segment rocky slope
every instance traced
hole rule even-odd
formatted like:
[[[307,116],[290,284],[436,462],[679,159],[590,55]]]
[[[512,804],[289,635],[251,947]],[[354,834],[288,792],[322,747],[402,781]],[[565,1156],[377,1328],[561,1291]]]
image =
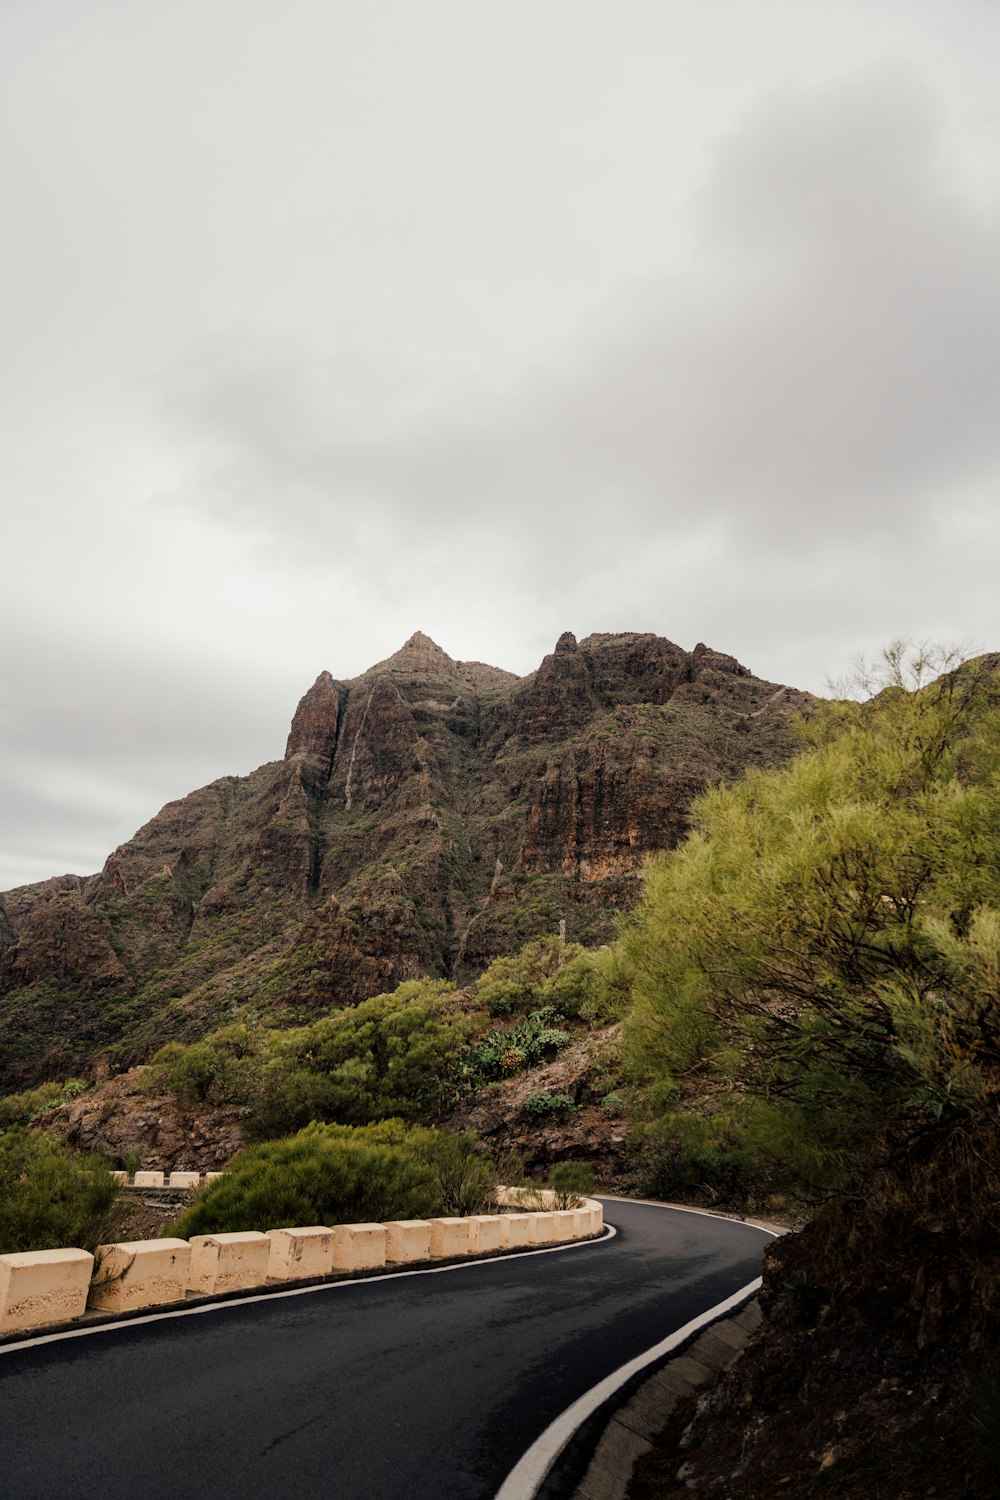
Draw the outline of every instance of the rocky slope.
[[[617,1095],[609,1095],[609,1079],[619,1071],[617,1025],[578,1036],[553,1059],[496,1084],[482,1086],[433,1123],[455,1131],[473,1130],[493,1153],[513,1152],[529,1174],[542,1177],[560,1160],[588,1161],[604,1186],[615,1183],[627,1169],[627,1139],[632,1126]],[[249,1110],[243,1105],[185,1104],[172,1095],[148,1090],[149,1069],[139,1065],[116,1077],[105,1078],[78,1097],[52,1106],[37,1117],[33,1127],[51,1132],[83,1152],[97,1152],[116,1164],[141,1158],[141,1166],[167,1170],[211,1171],[223,1168],[245,1143],[243,1123]],[[543,1117],[534,1113],[525,1101],[540,1092],[565,1095],[574,1102],[571,1110]]]
[[[321,673],[295,711],[284,758],[242,778],[225,778],[168,805],[88,879],[70,875],[0,895],[0,1091],[48,1076],[136,1062],[167,1038],[192,1039],[236,1014],[295,1020],[377,993],[423,973],[461,977],[564,921],[568,937],[592,944],[610,935],[615,914],[633,902],[644,853],[675,844],[686,831],[690,801],[705,785],[755,764],[779,763],[794,750],[788,718],[808,705],[807,695],[757,679],[733,658],[700,645],[690,652],[651,634],[563,636],[535,673],[523,679],[484,664],[457,662],[419,632],[396,654],[350,682]]]

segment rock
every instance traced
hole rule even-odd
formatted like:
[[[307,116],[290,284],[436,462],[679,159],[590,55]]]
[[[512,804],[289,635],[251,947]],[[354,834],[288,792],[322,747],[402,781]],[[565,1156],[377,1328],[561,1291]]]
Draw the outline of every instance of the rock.
[[[283,759],[243,777],[225,777],[168,805],[108,858],[99,875],[62,877],[0,896],[0,1091],[52,1074],[95,1069],[144,1059],[167,1039],[190,1040],[228,1021],[245,1005],[264,1018],[300,1017],[359,1000],[425,972],[464,979],[531,938],[565,929],[567,940],[595,944],[611,938],[617,916],[636,900],[643,857],[684,837],[691,800],[703,787],[750,765],[779,763],[793,752],[788,715],[809,702],[805,695],[754,678],[736,659],[700,645],[691,653],[653,634],[562,635],[534,674],[524,679],[481,663],[456,661],[419,631],[397,653],[348,683],[322,671],[296,707]]]

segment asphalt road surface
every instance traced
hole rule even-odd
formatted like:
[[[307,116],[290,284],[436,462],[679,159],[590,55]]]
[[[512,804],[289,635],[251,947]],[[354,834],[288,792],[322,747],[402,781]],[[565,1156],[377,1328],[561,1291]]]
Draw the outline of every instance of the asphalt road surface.
[[[466,1265],[458,1269],[330,1285],[302,1294],[220,1304],[207,1311],[116,1326],[35,1346],[0,1348],[0,1495],[6,1500],[201,1500],[313,1500],[490,1500],[521,1455],[562,1411],[598,1381],[757,1277],[767,1235],[740,1223],[640,1204],[608,1201],[605,1218],[619,1230],[615,1238],[557,1251]]]

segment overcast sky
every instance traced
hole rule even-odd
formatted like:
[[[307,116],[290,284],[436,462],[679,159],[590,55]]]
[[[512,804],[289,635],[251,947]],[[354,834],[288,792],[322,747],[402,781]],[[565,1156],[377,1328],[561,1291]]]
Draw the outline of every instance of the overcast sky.
[[[990,0],[151,0],[0,0],[0,629],[0,889],[67,871],[87,874],[169,798],[281,755],[294,704],[321,669],[351,677],[422,629],[453,655],[529,672],[562,631],[653,630],[690,649],[699,639],[736,655],[760,676],[814,690],[898,634],[1000,649],[1000,7]]]

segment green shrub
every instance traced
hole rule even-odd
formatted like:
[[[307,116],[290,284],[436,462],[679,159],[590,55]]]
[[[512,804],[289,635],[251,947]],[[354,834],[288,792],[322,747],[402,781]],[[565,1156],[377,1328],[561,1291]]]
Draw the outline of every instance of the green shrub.
[[[18,1125],[26,1125],[43,1113],[83,1093],[90,1086],[80,1079],[70,1079],[61,1083],[55,1082],[45,1083],[20,1093],[0,1097],[0,1131]]]
[[[519,1011],[525,1012],[537,1007],[543,986],[568,962],[584,951],[579,946],[560,943],[558,937],[547,937],[528,943],[516,954],[496,958],[476,983],[477,1000],[493,1016],[507,1015]]]
[[[142,1082],[143,1091],[150,1094],[170,1093],[186,1104],[244,1102],[252,1095],[258,1071],[259,1038],[246,1025],[236,1024],[212,1033],[201,1041],[193,1044],[168,1043],[155,1054],[145,1072]]]
[[[494,1176],[488,1159],[476,1153],[473,1137],[408,1126],[398,1119],[360,1127],[314,1123],[290,1137],[250,1146],[236,1156],[224,1175],[201,1192],[193,1203],[166,1232],[184,1237],[200,1233],[274,1228],[288,1225],[378,1222],[475,1211],[489,1200]]]
[[[576,1106],[571,1096],[564,1092],[535,1091],[527,1096],[523,1107],[526,1113],[539,1117],[546,1117],[553,1114],[567,1114],[575,1112]]]
[[[555,1025],[561,1018],[552,1006],[547,1006],[533,1012],[512,1027],[492,1027],[474,1044],[467,1048],[455,1073],[460,1088],[474,1088],[525,1068],[530,1068],[550,1057],[570,1041],[569,1033]]]
[[[0,1134],[0,1254],[68,1247],[94,1251],[99,1243],[115,1238],[120,1212],[118,1189],[106,1163],[95,1158],[79,1158],[60,1142],[47,1135],[15,1128]]]
[[[654,1197],[670,1199],[699,1197],[710,1202],[744,1203],[769,1185],[762,1161],[722,1126],[694,1116],[679,1115],[659,1121],[647,1135],[640,1152],[639,1181],[640,1191]]]
[[[550,1185],[557,1195],[556,1206],[560,1209],[570,1209],[580,1207],[584,1199],[592,1194],[595,1188],[595,1175],[592,1168],[588,1163],[577,1161],[568,1161],[557,1164],[552,1170],[549,1179]]]

